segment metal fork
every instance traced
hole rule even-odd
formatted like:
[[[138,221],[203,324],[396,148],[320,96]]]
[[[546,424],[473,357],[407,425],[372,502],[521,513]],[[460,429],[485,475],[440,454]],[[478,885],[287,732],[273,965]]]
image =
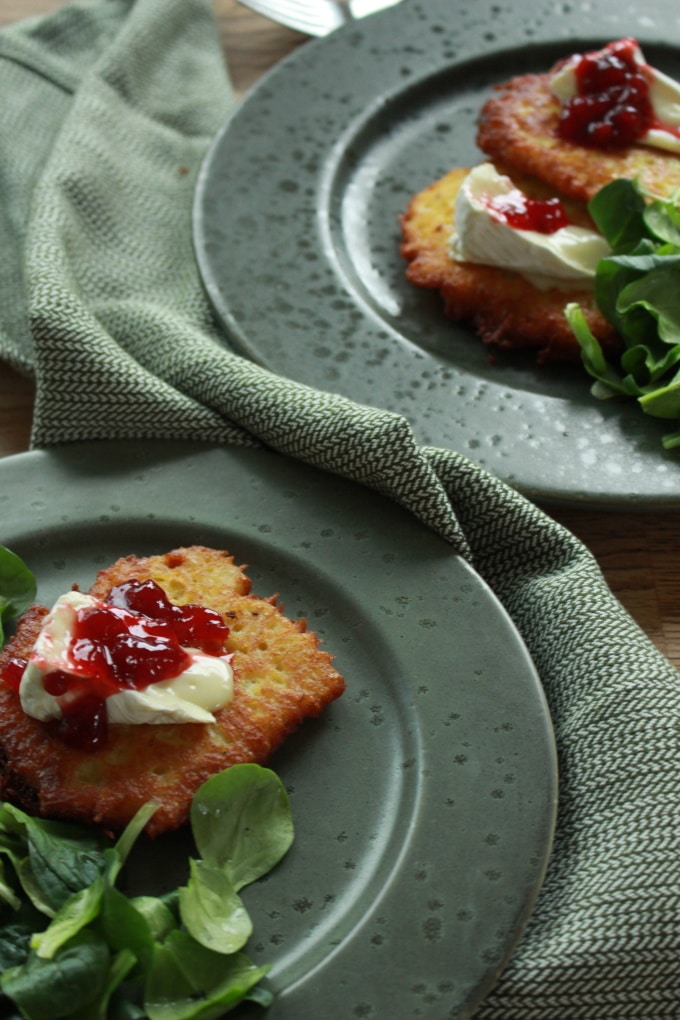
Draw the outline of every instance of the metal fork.
[[[315,36],[324,36],[345,24],[356,19],[394,5],[400,0],[325,0],[239,0],[243,5],[268,18],[305,34]]]

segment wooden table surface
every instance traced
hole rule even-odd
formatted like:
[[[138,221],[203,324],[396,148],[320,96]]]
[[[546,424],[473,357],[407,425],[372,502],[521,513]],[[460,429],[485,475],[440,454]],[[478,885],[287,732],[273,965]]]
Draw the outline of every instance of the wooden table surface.
[[[546,508],[551,515],[563,523],[587,545],[596,557],[611,588],[658,648],[680,669],[680,513],[640,513]],[[213,0],[232,80],[238,93],[243,94],[269,68],[295,48],[305,44],[305,38],[294,31],[276,25],[242,7],[234,0]],[[33,394],[33,384],[0,361],[0,457],[15,454],[29,449]],[[25,17],[45,13],[60,6],[65,0],[0,0],[0,27]]]

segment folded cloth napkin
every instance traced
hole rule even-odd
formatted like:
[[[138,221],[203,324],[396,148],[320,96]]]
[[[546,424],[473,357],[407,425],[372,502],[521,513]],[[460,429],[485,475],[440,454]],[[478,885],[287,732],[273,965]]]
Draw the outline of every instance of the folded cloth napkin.
[[[420,447],[404,419],[276,376],[231,352],[202,289],[193,255],[191,219],[193,192],[202,156],[233,102],[210,0],[78,0],[45,17],[17,24],[0,33],[1,216],[0,283],[0,356],[37,379],[33,446],[40,447],[86,439],[179,438],[265,446],[368,485],[402,504],[470,561],[506,606],[534,658],[552,711],[559,757],[560,799],[555,846],[548,874],[531,921],[497,985],[476,1014],[479,1020],[608,1020],[680,1017],[680,757],[678,750],[680,679],[612,596],[589,552],[573,536],[521,496],[453,451]]]

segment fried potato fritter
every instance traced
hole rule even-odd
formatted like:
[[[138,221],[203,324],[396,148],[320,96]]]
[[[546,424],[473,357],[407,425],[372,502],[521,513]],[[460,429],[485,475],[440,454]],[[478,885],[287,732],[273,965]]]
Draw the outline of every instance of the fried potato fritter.
[[[592,149],[561,139],[557,132],[561,104],[551,91],[552,72],[517,76],[498,86],[496,92],[481,109],[476,144],[495,162],[500,162],[515,171],[536,177],[561,194],[585,203],[589,201],[602,186],[617,178],[637,179],[644,188],[662,197],[668,197],[680,187],[680,160],[676,155],[639,144],[619,149]]]
[[[251,594],[251,582],[228,552],[193,546],[146,558],[128,556],[99,573],[89,593],[103,599],[112,587],[130,579],[155,580],[174,604],[194,603],[219,611],[230,629],[225,651],[233,653],[234,695],[231,704],[216,712],[214,724],[110,725],[107,745],[94,751],[69,746],[59,737],[53,724],[40,722],[23,713],[18,694],[0,680],[0,796],[42,816],[94,823],[115,831],[123,827],[145,801],[155,800],[161,805],[146,829],[153,836],[185,824],[194,792],[211,775],[237,762],[263,762],[305,718],[316,716],[344,691],[344,680],[333,666],[331,655],[320,649],[317,636],[306,629],[306,621],[286,619],[275,597],[266,600]],[[11,656],[27,657],[39,633],[47,608],[34,606],[24,615],[11,642],[0,653],[0,673]]]
[[[538,362],[580,362],[580,348],[564,316],[565,305],[572,300],[579,303],[594,334],[608,353],[618,350],[620,342],[614,330],[596,308],[592,288],[577,284],[540,289],[523,276],[513,271],[491,266],[456,261],[449,255],[449,241],[452,229],[456,195],[469,171],[465,168],[456,168],[414,196],[401,220],[402,234],[401,254],[409,261],[406,277],[417,286],[439,290],[444,301],[446,314],[455,320],[470,324],[485,344],[501,349],[535,349]],[[530,197],[544,199],[555,194],[540,182],[504,169],[499,171],[511,177],[514,184]],[[583,205],[565,200],[565,207],[573,223],[592,228],[592,224]]]

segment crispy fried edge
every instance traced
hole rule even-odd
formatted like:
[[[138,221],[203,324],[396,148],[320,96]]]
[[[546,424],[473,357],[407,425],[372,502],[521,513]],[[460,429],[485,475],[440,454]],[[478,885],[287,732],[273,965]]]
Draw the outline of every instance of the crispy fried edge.
[[[499,268],[455,261],[448,253],[456,195],[469,169],[455,168],[414,196],[401,219],[402,236],[401,253],[409,262],[406,274],[409,280],[420,287],[439,290],[444,302],[445,314],[456,321],[469,324],[485,344],[503,350],[535,349],[538,363],[557,362],[580,363],[580,348],[564,315],[564,306],[575,300],[582,308],[590,327],[607,354],[616,354],[621,344],[614,330],[601,315],[595,304],[592,288],[555,288],[540,290],[518,273]],[[531,197],[546,198],[552,194],[543,184],[522,175],[512,174],[513,182]],[[584,208],[567,202],[570,219],[583,225],[592,225]],[[504,167],[499,172],[508,173]]]
[[[617,178],[637,179],[648,190],[660,196],[671,196],[680,186],[680,159],[676,156],[641,144],[615,150],[596,150],[563,140],[558,136],[557,129],[561,107],[550,87],[552,71],[540,74],[519,75],[499,85],[480,111],[477,134],[477,144],[493,161],[502,163],[512,171],[518,172],[538,178],[559,194],[587,203],[602,186]]]
[[[110,740],[105,749],[92,753],[69,747],[53,733],[53,727],[24,715],[16,692],[0,683],[0,795],[40,815],[97,824],[112,830],[120,829],[144,802],[157,798],[161,806],[146,828],[150,836],[184,825],[195,790],[210,775],[241,760],[263,762],[304,719],[315,716],[344,691],[344,680],[332,665],[332,656],[320,649],[317,635],[306,630],[306,622],[285,618],[275,597],[266,600],[250,594],[250,581],[236,568],[241,581],[233,594],[222,592],[222,610],[232,630],[227,646],[234,653],[235,694],[231,706],[216,713],[216,724],[191,724],[111,726]],[[183,555],[209,554],[214,567],[219,557],[234,566],[228,554],[198,547],[170,551],[165,557],[125,558],[99,574],[90,591],[101,596],[113,585],[131,577],[158,577],[160,560],[180,568]],[[14,638],[0,654],[0,671],[10,655],[26,655],[36,640],[46,609],[34,606],[23,618]],[[200,587],[187,585],[187,600],[209,605],[215,601],[209,592],[199,599]],[[267,656],[275,653],[279,662],[275,675],[267,673]],[[163,782],[163,767],[176,770],[170,782]],[[287,681],[281,683],[281,669],[288,671]]]

